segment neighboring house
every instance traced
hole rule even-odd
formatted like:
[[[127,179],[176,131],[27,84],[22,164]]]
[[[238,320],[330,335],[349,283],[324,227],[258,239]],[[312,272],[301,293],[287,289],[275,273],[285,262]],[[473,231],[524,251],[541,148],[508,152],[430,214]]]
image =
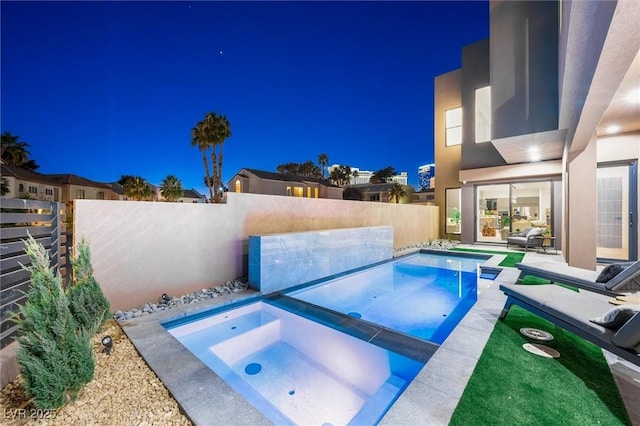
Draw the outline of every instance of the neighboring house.
[[[72,174],[48,174],[47,177],[62,186],[62,201],[66,203],[76,199],[114,200],[120,199],[119,194],[113,191],[111,184],[95,182],[80,176]]]
[[[10,198],[24,198],[47,201],[64,202],[63,197],[63,185],[59,182],[46,175],[30,171],[19,167],[2,164],[0,166],[0,175],[8,182],[9,192],[3,196]]]
[[[178,201],[182,203],[206,203],[206,197],[202,194],[200,194],[197,190],[193,189],[185,189],[183,195]]]
[[[428,188],[413,194],[413,204],[435,205],[435,188]]]
[[[243,168],[227,182],[227,186],[230,192],[252,193],[313,198],[319,198],[342,199],[343,189],[324,179],[263,171],[253,169]]]
[[[365,184],[349,185],[344,188],[344,198],[347,199],[375,202],[396,203],[395,197],[391,198],[391,189],[394,183],[382,183],[380,184]],[[406,185],[402,185],[405,191],[406,195],[400,199],[400,203],[410,203],[413,199],[414,189],[410,186]]]
[[[462,49],[462,68],[436,77],[434,119],[435,164],[438,170],[438,184],[435,190],[436,203],[440,208],[441,236],[457,236],[465,243],[502,241],[499,231],[505,227],[512,231],[532,226],[545,228],[552,232],[567,261],[574,266],[594,268],[598,259],[637,259],[639,238],[637,224],[639,191],[637,177],[637,165],[640,154],[640,58],[640,12],[635,1],[601,2],[534,2],[490,1],[490,37]],[[608,126],[617,124],[619,133],[613,134]]]

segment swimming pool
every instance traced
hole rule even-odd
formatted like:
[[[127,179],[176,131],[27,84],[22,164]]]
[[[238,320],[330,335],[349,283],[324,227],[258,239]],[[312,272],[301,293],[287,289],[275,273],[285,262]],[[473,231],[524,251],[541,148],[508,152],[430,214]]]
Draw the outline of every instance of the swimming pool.
[[[165,324],[165,328],[206,365],[214,371],[271,420],[277,424],[376,424],[424,364],[260,301],[228,310],[191,322],[182,319]]]
[[[285,295],[313,304],[439,344],[442,343],[477,300],[477,291],[478,265],[486,260],[486,257],[455,256],[426,253],[418,253],[337,278],[319,283],[309,287],[287,293]]]
[[[486,260],[486,256],[464,256],[421,253],[407,256],[320,282],[299,286],[293,291],[262,296],[259,301],[231,306],[170,321],[162,325],[176,339],[275,424],[375,424],[383,416],[477,299],[478,264]]]

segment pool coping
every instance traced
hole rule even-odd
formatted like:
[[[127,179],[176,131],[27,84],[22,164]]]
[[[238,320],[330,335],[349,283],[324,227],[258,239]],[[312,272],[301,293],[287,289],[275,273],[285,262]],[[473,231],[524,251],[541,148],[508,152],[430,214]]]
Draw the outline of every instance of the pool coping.
[[[242,292],[226,294],[214,299],[182,306],[127,320],[119,320],[120,325],[139,353],[163,383],[188,418],[196,425],[269,425],[273,423],[166,331],[162,323],[243,301],[248,302],[261,299],[263,295],[257,291],[249,289]],[[518,271],[512,268],[504,268],[495,281],[479,280],[478,300],[408,387],[380,421],[380,425],[407,424],[444,425],[448,423],[498,318],[506,297],[498,289],[499,285],[506,282],[516,282]],[[505,257],[495,254],[482,265],[495,266]],[[397,253],[395,257],[400,257],[420,250]]]

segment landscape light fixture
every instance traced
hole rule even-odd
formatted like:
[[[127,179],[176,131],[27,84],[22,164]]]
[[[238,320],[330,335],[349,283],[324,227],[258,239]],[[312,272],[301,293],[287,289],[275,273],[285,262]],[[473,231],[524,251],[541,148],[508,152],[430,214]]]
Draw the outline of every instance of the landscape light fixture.
[[[113,345],[113,341],[111,337],[112,336],[107,335],[102,338],[102,344],[104,347],[103,351],[106,355],[110,355],[111,350]]]
[[[160,299],[160,302],[163,303],[168,303],[171,299],[171,297],[165,293],[163,293]]]

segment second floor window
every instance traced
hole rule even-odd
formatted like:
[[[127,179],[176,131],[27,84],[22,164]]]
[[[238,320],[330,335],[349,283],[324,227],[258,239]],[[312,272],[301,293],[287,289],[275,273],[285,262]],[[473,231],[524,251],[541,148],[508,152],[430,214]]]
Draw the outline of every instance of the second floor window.
[[[76,199],[85,199],[85,191],[80,189],[79,188],[76,192]]]
[[[38,193],[38,189],[37,186],[29,186],[28,191],[31,194],[36,194]]]
[[[53,196],[53,189],[51,188],[45,188],[45,194],[48,196]]]
[[[462,140],[462,107],[452,109],[445,111],[445,120],[446,134],[445,145],[447,146],[460,145]]]
[[[98,191],[97,194],[97,198],[98,200],[102,200],[106,199],[104,197],[105,195],[103,191]]]
[[[475,105],[475,142],[477,143],[491,141],[491,96],[490,85],[476,90]]]

